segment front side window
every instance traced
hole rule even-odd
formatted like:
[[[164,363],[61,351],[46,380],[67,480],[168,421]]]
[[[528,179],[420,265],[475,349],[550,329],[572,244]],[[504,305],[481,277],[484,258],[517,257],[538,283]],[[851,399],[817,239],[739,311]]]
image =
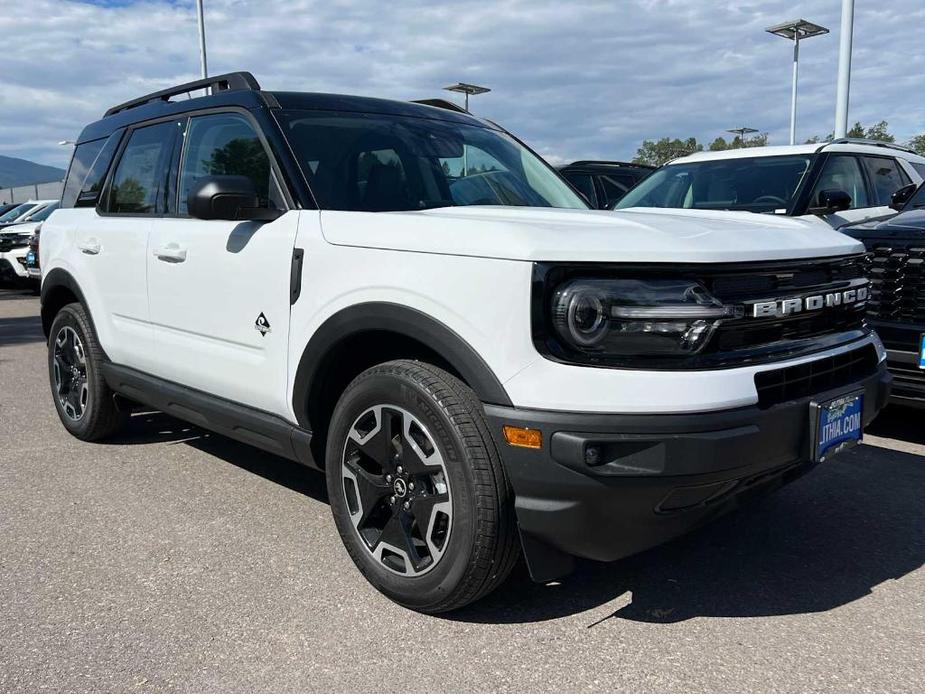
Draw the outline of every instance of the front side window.
[[[249,177],[253,183],[262,207],[281,208],[280,196],[271,184],[271,169],[270,160],[254,127],[244,116],[232,113],[222,113],[191,118],[185,137],[185,148],[180,170],[178,210],[180,214],[188,214],[188,194],[202,177],[217,175],[236,175]]]
[[[615,209],[638,207],[679,208],[721,210],[739,210],[763,213],[785,211],[790,205],[812,161],[812,155],[750,157],[684,162],[663,166],[636,185],[616,204]]]
[[[851,205],[849,209],[864,208],[869,206],[867,191],[860,164],[856,157],[849,155],[836,155],[829,157],[820,176],[814,187],[810,200],[811,207],[820,203],[820,194],[824,191],[841,191],[847,193],[851,198]]]
[[[407,211],[467,205],[503,205],[587,209],[587,205],[542,161],[507,135],[487,127],[458,122],[402,116],[320,112],[291,110],[280,112],[280,121],[321,209],[380,212],[385,211]]]
[[[901,170],[895,159],[884,157],[867,156],[862,158],[872,186],[872,191],[874,198],[871,202],[872,206],[889,206],[892,194],[910,182]]]
[[[108,200],[107,210],[112,213],[154,214],[158,211],[158,201],[163,199],[167,184],[167,173],[177,127],[176,122],[170,121],[135,129],[132,133],[114,173]]]

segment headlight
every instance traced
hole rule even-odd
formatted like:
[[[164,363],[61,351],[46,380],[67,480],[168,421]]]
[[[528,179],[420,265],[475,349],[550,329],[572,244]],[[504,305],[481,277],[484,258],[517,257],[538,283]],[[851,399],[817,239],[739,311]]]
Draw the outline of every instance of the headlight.
[[[725,306],[703,286],[693,280],[649,279],[577,279],[567,282],[556,289],[551,297],[550,318],[555,332],[567,349],[591,357],[612,358],[646,356],[690,356],[704,349],[721,320],[743,316],[744,309],[740,306]]]

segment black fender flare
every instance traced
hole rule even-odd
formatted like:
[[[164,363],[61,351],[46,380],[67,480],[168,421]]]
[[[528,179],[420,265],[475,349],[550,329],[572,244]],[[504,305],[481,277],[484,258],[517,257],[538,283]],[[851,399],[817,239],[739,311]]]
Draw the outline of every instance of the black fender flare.
[[[327,355],[343,340],[367,331],[386,331],[399,334],[419,342],[443,357],[473,390],[482,402],[513,407],[510,399],[500,381],[478,352],[453,330],[434,318],[414,308],[387,302],[368,302],[347,307],[329,317],[313,334],[304,350],[297,369],[293,389],[292,405],[300,426],[311,430],[306,404],[320,367]]]
[[[75,278],[67,271],[61,268],[53,268],[42,280],[40,296],[42,325],[44,334],[48,338],[51,325],[55,315],[50,314],[51,308],[49,300],[55,290],[61,287],[68,289],[86,309],[91,326],[95,330],[93,319],[83,293]]]

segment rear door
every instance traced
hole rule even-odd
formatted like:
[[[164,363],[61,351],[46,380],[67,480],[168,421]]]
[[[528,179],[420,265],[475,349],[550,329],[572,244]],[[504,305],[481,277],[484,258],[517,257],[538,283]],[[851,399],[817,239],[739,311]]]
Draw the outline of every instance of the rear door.
[[[82,266],[77,273],[88,301],[101,344],[114,362],[143,370],[152,367],[152,332],[150,327],[146,284],[147,242],[153,220],[164,213],[167,190],[167,174],[179,131],[178,121],[173,120],[132,128],[122,139],[122,146],[101,196],[98,177],[88,175],[81,191],[76,194],[75,207],[100,201],[91,214],[81,215],[75,233],[76,252],[73,261]],[[103,144],[98,160],[113,149],[120,143],[116,136]],[[103,161],[96,169],[107,170]]]
[[[291,210],[272,222],[210,220],[194,219],[188,215],[187,195],[199,179],[209,175],[245,175],[252,179],[264,205],[287,211],[290,205],[278,182],[282,180],[255,121],[244,111],[223,111],[191,116],[184,126],[182,149],[178,158],[176,194],[170,202],[171,216],[155,223],[149,239],[147,259],[148,292],[156,360],[155,375],[230,400],[282,415],[289,411],[286,394],[290,295],[290,273],[299,214]]]

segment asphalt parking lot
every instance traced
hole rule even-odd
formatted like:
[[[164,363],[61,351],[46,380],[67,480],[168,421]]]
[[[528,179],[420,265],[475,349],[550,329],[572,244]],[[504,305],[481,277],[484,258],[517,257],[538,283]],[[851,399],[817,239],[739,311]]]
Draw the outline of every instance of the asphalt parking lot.
[[[612,565],[585,565],[561,585],[534,586],[520,568],[503,589],[476,605],[442,619],[405,611],[382,598],[356,573],[336,535],[320,474],[155,413],[137,414],[123,439],[105,444],[84,444],[69,437],[58,423],[48,390],[38,300],[27,291],[0,289],[0,691],[387,691],[754,691],[921,692],[925,681],[925,428],[918,412],[888,409],[874,425],[863,444],[768,499],[679,541]]]

